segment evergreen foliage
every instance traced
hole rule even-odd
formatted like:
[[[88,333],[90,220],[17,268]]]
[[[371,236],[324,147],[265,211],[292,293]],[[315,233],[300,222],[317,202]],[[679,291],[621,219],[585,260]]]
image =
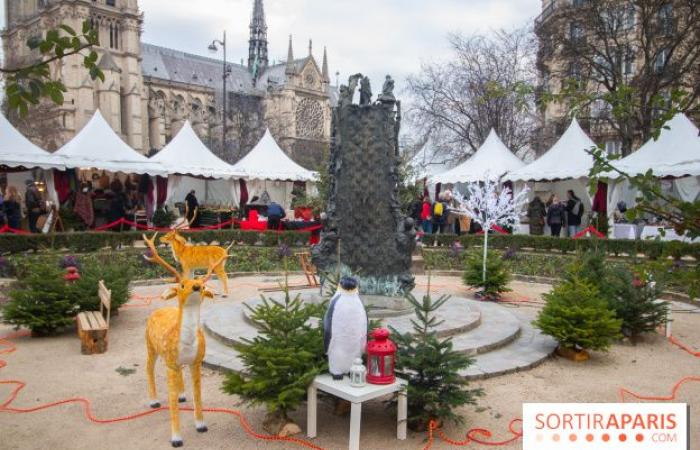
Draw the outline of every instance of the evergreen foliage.
[[[574,274],[556,286],[552,292],[544,295],[546,304],[532,324],[545,334],[551,336],[557,340],[562,348],[579,351],[583,349],[598,350],[607,350],[614,340],[619,339],[622,320],[617,318],[614,311],[610,309],[608,302],[602,296],[596,285],[578,275]]]
[[[487,255],[486,268],[486,279],[483,278],[483,263],[481,255],[475,253],[470,255],[467,259],[465,271],[463,275],[463,280],[466,285],[476,288],[481,288],[480,294],[487,300],[497,300],[502,294],[511,290],[507,286],[511,279],[511,274],[506,262],[499,256],[491,252]]]
[[[316,305],[303,302],[298,295],[292,298],[285,284],[285,299],[281,302],[263,296],[261,305],[251,309],[251,317],[260,329],[258,336],[251,340],[245,338],[243,343],[234,345],[246,367],[244,373],[230,373],[224,382],[222,389],[226,393],[240,396],[244,402],[252,405],[265,404],[269,415],[288,419],[288,413],[297,408],[306,397],[307,389],[314,378],[326,368],[323,344],[323,328],[320,321],[325,305]]]
[[[408,381],[408,425],[413,430],[425,430],[432,419],[442,423],[449,421],[462,424],[463,418],[454,411],[464,405],[476,403],[476,397],[482,395],[481,389],[467,389],[468,382],[458,374],[474,362],[468,357],[454,350],[451,338],[439,339],[435,328],[441,323],[435,315],[436,311],[449,300],[449,296],[442,296],[433,302],[429,293],[420,301],[409,293],[406,298],[414,307],[417,319],[412,319],[413,331],[403,334],[392,328],[392,337],[397,345],[396,374]]]

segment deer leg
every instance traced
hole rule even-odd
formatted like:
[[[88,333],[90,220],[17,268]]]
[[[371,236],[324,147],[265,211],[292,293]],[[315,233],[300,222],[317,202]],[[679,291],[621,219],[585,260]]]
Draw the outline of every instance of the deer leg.
[[[180,370],[176,373],[178,374],[177,379],[177,391],[179,395],[178,398],[178,402],[182,403],[186,401],[185,390],[183,378],[183,374],[182,370]]]
[[[155,350],[151,344],[148,335],[146,339],[147,347],[147,366],[146,368],[148,385],[149,397],[149,406],[152,408],[158,408],[161,406],[157,398],[154,369],[158,356]]]
[[[196,427],[196,430],[201,433],[209,431],[204,421],[202,409],[201,386],[201,363],[196,363],[191,365],[190,364],[190,369],[193,385],[194,407],[194,411]]]
[[[178,393],[178,371],[181,369],[176,369],[168,368],[168,379],[169,399],[169,403],[171,423],[171,445],[174,447],[181,447],[183,444],[183,440],[180,434],[179,414]]]
[[[228,285],[228,280],[225,268],[225,260],[215,271],[223,287],[224,293],[224,297],[225,297],[229,294]]]

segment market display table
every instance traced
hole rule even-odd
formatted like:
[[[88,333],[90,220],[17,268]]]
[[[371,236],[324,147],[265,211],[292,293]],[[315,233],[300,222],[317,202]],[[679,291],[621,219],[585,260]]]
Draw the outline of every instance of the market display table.
[[[644,240],[647,239],[654,239],[658,238],[662,241],[674,241],[697,242],[697,239],[694,240],[687,237],[678,235],[673,228],[667,228],[660,226],[655,226],[644,226],[641,232],[640,239]],[[660,228],[664,228],[664,235],[662,236],[659,230]]]
[[[616,223],[613,227],[613,239],[619,239],[634,240],[638,238],[638,227],[634,224]]]
[[[320,390],[347,401],[351,402],[351,417],[349,439],[349,450],[359,450],[361,413],[361,406],[363,402],[393,393],[398,392],[397,435],[397,439],[406,440],[407,396],[405,387],[409,383],[402,379],[397,378],[393,384],[385,385],[378,385],[368,384],[363,387],[351,387],[349,378],[345,377],[341,380],[333,380],[331,374],[323,374],[316,377],[308,389],[307,406],[307,437],[314,438],[317,434],[317,392]]]

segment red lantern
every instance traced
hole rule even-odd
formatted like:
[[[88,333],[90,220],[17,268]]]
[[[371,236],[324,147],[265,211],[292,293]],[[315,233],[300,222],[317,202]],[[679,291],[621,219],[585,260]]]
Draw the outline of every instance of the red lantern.
[[[395,380],[394,367],[395,369],[395,357],[397,349],[396,345],[388,338],[390,334],[389,330],[382,328],[374,330],[371,334],[372,340],[367,343],[367,359],[368,363],[367,378],[367,382],[373,384],[392,384]]]
[[[66,273],[64,276],[64,280],[69,283],[72,283],[81,278],[77,268],[73,266],[70,266],[66,268]]]

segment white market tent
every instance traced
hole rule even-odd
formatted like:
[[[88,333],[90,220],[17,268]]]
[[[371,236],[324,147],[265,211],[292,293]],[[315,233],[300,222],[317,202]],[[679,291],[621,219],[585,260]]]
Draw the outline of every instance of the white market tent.
[[[262,197],[264,193],[268,194],[271,200],[276,201],[285,208],[289,208],[292,198],[293,181],[314,182],[318,180],[318,173],[304,168],[293,161],[279,146],[268,129],[257,145],[242,159],[232,167],[233,172],[238,174],[247,181],[248,185],[249,198],[256,196]],[[307,193],[311,187],[307,182]]]
[[[44,170],[43,175],[45,182],[48,196],[54,203],[58,204],[58,197],[54,186],[53,169],[65,170],[63,160],[44,150],[31,142],[10,123],[4,116],[0,113],[0,165],[13,169],[28,169],[24,171],[11,170],[6,174],[8,186],[14,186],[21,192],[23,191],[27,180],[33,180],[34,176],[30,171],[37,168]]]
[[[670,179],[665,185],[667,192],[686,201],[694,201],[700,197],[700,138],[698,129],[685,114],[676,114],[660,132],[658,139],[650,139],[636,151],[628,156],[613,163],[615,167],[632,176],[644,174],[651,169],[655,177]],[[612,180],[608,196],[609,211],[612,215],[615,206],[621,199],[630,207],[634,204],[637,192],[630,187],[628,181],[614,182],[620,175],[616,173],[607,173],[608,177]]]
[[[167,171],[160,163],[152,161],[129,146],[116,134],[98,110],[76,136],[52,155],[62,158],[67,168],[95,169],[130,174],[167,175]]]
[[[12,168],[23,167],[29,169],[35,168],[48,169],[57,169],[61,170],[65,169],[62,159],[57,157],[34,144],[23,135],[0,113],[0,165]]]
[[[566,131],[554,145],[543,155],[530,164],[506,174],[502,179],[514,182],[516,191],[528,184],[530,188],[530,199],[540,193],[542,201],[547,201],[549,194],[555,194],[562,200],[566,200],[566,191],[570,189],[581,199],[584,206],[584,219],[591,210],[592,200],[589,194],[587,185],[588,175],[594,163],[593,157],[587,152],[597,146],[579,125],[578,121],[574,118]]]
[[[487,177],[497,179],[507,172],[519,169],[525,166],[525,163],[516,156],[506,147],[498,136],[493,128],[484,142],[474,155],[456,167],[433,177],[434,183],[449,183],[451,184],[484,181]]]
[[[188,120],[175,137],[150,160],[163,166],[169,174],[168,183],[167,203],[172,204],[179,201],[183,201],[188,192],[194,189],[198,197],[206,203],[224,204],[233,206],[237,205],[239,197],[237,179],[243,174],[236,174],[231,165],[222,160],[212,153],[196,134]]]

